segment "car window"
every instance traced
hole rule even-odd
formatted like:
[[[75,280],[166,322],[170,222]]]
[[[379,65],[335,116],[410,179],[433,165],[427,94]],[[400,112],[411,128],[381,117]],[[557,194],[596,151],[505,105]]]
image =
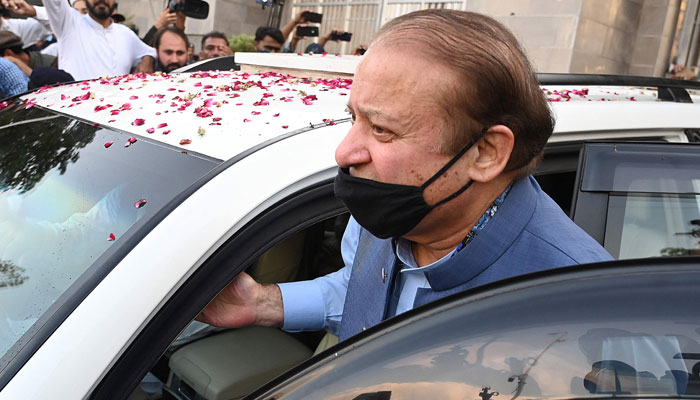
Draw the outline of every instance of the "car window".
[[[610,199],[606,229],[606,241],[609,249],[617,250],[615,256],[620,259],[663,256],[700,255],[700,195],[677,195],[671,194],[654,196],[634,194],[610,196]]]
[[[534,279],[491,290],[474,291],[462,301],[443,302],[385,323],[354,341],[325,354],[317,363],[278,380],[279,386],[257,392],[255,398],[296,399],[392,399],[418,398],[494,400],[507,399],[647,397],[697,398],[700,393],[700,334],[695,302],[699,300],[697,268],[692,264],[682,271],[672,264],[657,262],[657,269],[619,268],[614,274],[588,265],[566,280]]]
[[[573,218],[575,222],[600,242],[617,259],[688,255],[697,255],[700,251],[700,172],[697,167],[700,163],[700,147],[693,144],[664,143],[592,143],[584,146],[581,176],[577,185],[576,202]]]
[[[122,244],[120,240],[140,221],[152,216],[176,195],[217,165],[216,161],[189,154],[184,154],[178,149],[89,124],[36,107],[28,107],[18,102],[6,105],[0,113],[0,368],[7,359],[8,350],[44,316],[49,309],[88,269],[105,251]]]

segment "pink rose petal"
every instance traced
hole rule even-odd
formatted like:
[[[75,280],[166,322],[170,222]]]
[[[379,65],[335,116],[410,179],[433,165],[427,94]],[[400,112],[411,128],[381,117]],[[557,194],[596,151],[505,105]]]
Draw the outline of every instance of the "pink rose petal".
[[[140,126],[144,124],[145,123],[145,119],[137,118],[132,123],[132,125],[136,126]]]
[[[108,237],[108,241],[114,241],[116,238],[114,234],[112,233],[110,233]]]
[[[137,208],[141,208],[146,205],[147,201],[146,199],[141,199],[134,203],[134,207]]]
[[[104,145],[105,148],[110,148],[108,147],[112,146],[113,142],[111,141],[107,142]]]

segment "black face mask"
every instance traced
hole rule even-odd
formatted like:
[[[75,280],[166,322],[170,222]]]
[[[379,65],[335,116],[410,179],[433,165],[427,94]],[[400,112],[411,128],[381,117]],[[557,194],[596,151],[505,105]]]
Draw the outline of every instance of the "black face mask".
[[[377,237],[383,239],[403,236],[417,226],[424,217],[435,208],[455,198],[469,188],[474,181],[470,181],[461,188],[451,195],[432,205],[426,203],[423,194],[424,190],[441,176],[461,158],[483,135],[485,130],[457,154],[440,170],[420,186],[415,186],[384,183],[372,180],[350,176],[348,168],[340,168],[334,183],[335,196],[341,200],[361,226]]]

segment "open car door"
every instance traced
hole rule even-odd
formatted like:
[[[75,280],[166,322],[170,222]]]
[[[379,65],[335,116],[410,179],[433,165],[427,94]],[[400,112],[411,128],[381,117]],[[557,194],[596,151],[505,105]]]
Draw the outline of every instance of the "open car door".
[[[597,240],[617,259],[700,254],[700,145],[689,143],[604,143],[586,143],[581,151],[571,214],[573,221]]]

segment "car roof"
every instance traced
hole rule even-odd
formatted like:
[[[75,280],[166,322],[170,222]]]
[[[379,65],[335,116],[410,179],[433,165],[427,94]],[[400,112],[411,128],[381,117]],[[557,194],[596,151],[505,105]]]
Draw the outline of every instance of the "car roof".
[[[346,105],[352,80],[347,77],[301,78],[278,72],[260,72],[208,71],[177,74],[136,74],[78,82],[54,88],[44,88],[21,97],[28,107],[38,105],[91,123],[136,135],[146,136],[150,139],[223,160],[228,159],[263,142],[289,132],[334,124],[338,120],[347,119]]]
[[[242,71],[212,71],[169,74],[137,74],[79,82],[53,88],[43,88],[22,97],[28,107],[35,104],[85,121],[154,140],[219,159],[225,160],[268,140],[294,131],[311,129],[349,118],[346,108],[352,82],[352,74],[362,57],[331,55],[238,53],[235,60],[242,65]],[[554,134],[549,142],[561,142],[616,138],[663,137],[669,140],[684,140],[682,130],[700,128],[700,85],[661,79],[619,76],[557,74],[539,74],[543,89],[556,120]],[[659,101],[665,86],[675,86],[685,93],[689,102]],[[684,90],[684,85],[696,90]]]

